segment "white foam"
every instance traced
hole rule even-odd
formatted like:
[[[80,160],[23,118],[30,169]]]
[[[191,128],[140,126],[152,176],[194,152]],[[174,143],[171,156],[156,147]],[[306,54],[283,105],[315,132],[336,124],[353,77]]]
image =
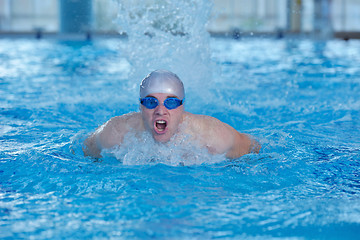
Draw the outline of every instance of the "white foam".
[[[134,94],[138,92],[138,87],[141,80],[150,72],[157,69],[165,69],[176,73],[184,83],[186,91],[194,89],[196,90],[201,89],[203,95],[206,88],[203,84],[205,80],[211,86],[210,82],[212,78],[213,66],[211,61],[210,36],[206,29],[212,5],[211,1],[186,0],[172,1],[135,1],[119,1],[119,10],[117,22],[120,32],[125,32],[128,36],[128,41],[125,47],[121,50],[131,65],[131,72],[128,79],[134,83],[131,90]]]
[[[126,135],[122,145],[102,151],[102,155],[106,157],[114,157],[125,165],[160,164],[158,163],[174,166],[184,166],[206,164],[212,164],[224,161],[226,159],[224,155],[211,155],[206,148],[203,148],[196,144],[196,142],[190,141],[188,136],[180,133],[173,136],[173,137],[169,142],[165,143],[156,142],[149,132],[144,132],[141,134],[136,134],[131,132]]]

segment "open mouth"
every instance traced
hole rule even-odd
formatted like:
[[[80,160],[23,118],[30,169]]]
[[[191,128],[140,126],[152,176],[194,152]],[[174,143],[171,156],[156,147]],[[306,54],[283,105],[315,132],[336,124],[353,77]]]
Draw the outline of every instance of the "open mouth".
[[[167,124],[168,123],[164,120],[158,120],[156,121],[155,122],[155,127],[158,133],[161,133],[165,131]]]

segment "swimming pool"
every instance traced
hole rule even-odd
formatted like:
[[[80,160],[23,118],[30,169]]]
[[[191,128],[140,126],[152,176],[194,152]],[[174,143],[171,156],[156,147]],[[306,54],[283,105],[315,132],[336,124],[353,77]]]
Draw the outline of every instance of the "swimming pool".
[[[0,238],[5,239],[200,239],[354,239],[360,235],[360,66],[360,41],[254,38],[231,39],[227,38],[210,38],[200,30],[204,27],[191,23],[191,16],[200,16],[200,22],[204,23],[203,6],[197,8],[185,1],[182,9],[175,6],[176,14],[160,15],[170,18],[186,20],[185,26],[195,26],[185,31],[182,24],[171,24],[180,28],[174,32],[164,31],[145,32],[152,28],[129,22],[130,39],[96,39],[92,41],[77,41],[14,39],[0,38]],[[211,115],[229,124],[239,131],[255,136],[263,146],[259,155],[249,155],[230,161],[221,156],[212,156],[186,142],[179,146],[154,145],[150,138],[145,142],[127,145],[123,148],[109,153],[100,161],[84,157],[82,152],[83,140],[97,127],[114,116],[138,110],[138,83],[150,70],[169,67],[183,79],[187,93],[185,109],[193,113]],[[192,156],[189,160],[180,158],[183,151]],[[146,12],[148,16],[159,17],[155,10]],[[157,40],[155,34],[166,34]]]
[[[0,237],[4,239],[18,238],[55,239],[69,238],[192,239],[220,238],[227,239],[249,238],[340,239],[353,239],[360,234],[360,139],[359,116],[360,69],[359,64],[360,42],[355,40],[346,42],[338,40],[318,41],[302,39],[243,39],[239,41],[212,37],[210,43],[215,76],[204,92],[188,93],[186,109],[191,112],[217,117],[240,131],[254,135],[263,144],[260,155],[248,155],[232,161],[199,153],[200,162],[191,162],[183,166],[164,161],[150,162],[137,148],[131,149],[125,163],[109,157],[100,162],[82,156],[82,140],[98,126],[113,116],[137,110],[137,82],[128,80],[129,64],[117,47],[127,41],[120,39],[104,39],[91,42],[17,39],[0,39],[1,72],[0,87],[1,116],[0,134]]]

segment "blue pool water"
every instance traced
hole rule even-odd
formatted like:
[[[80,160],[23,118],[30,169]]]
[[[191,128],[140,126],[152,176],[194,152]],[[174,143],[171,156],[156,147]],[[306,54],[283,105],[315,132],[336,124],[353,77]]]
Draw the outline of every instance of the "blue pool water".
[[[185,85],[195,86],[187,95],[186,109],[191,112],[215,116],[238,130],[255,136],[263,145],[259,155],[247,155],[231,161],[200,152],[196,159],[180,166],[173,162],[159,161],[152,162],[141,152],[145,148],[142,143],[117,159],[109,156],[100,162],[83,156],[81,148],[83,139],[98,126],[113,116],[138,110],[136,93],[138,81],[130,80],[130,65],[118,47],[128,43],[122,39],[106,39],[89,42],[72,41],[0,39],[0,239],[26,238],[33,239],[148,239],[152,238],[163,239],[265,239],[356,239],[360,233],[360,66],[360,42],[355,40],[347,42],[337,40],[319,41],[295,39],[243,39],[239,41],[211,37],[210,46],[214,78],[204,82],[196,94],[196,85],[184,79]],[[197,153],[191,146],[184,146],[188,152]],[[151,145],[144,145],[150,153]]]
[[[120,10],[119,23],[129,35],[128,39],[96,39],[90,42],[76,41],[13,39],[0,38],[0,239],[357,239],[360,231],[360,41],[253,38],[232,39],[226,38],[210,38],[204,30],[209,7],[201,1],[180,1],[169,7],[172,11],[158,14],[162,7],[125,6]],[[213,156],[185,141],[177,146],[156,144],[147,137],[145,142],[132,142],[119,149],[110,152],[100,161],[82,156],[83,140],[97,127],[114,116],[138,110],[138,83],[150,71],[158,68],[165,68],[176,72],[184,81],[187,94],[185,108],[189,112],[214,116],[242,132],[253,135],[263,146],[259,155],[250,154],[231,161],[221,156]],[[182,158],[184,151],[190,158]]]

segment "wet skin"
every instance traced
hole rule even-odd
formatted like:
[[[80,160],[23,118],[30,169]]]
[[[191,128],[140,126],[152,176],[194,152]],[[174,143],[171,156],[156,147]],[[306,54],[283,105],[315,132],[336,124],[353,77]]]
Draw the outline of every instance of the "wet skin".
[[[259,152],[261,147],[257,141],[251,139],[248,135],[240,133],[230,126],[213,117],[189,113],[184,111],[184,106],[181,104],[178,108],[169,110],[163,104],[166,99],[172,97],[176,97],[175,95],[163,93],[148,94],[148,97],[155,97],[160,104],[154,109],[149,109],[142,105],[140,105],[141,112],[125,114],[125,115],[113,117],[107,122],[101,126],[91,135],[85,141],[85,146],[84,151],[85,155],[90,155],[100,159],[102,149],[108,149],[122,144],[124,137],[128,132],[141,133],[145,131],[149,132],[156,141],[163,143],[170,141],[172,137],[180,131],[187,136],[191,136],[188,140],[208,149],[209,153],[214,154],[226,154],[226,158],[237,158],[243,155],[251,152],[255,153]]]
[[[184,110],[184,106],[182,105],[175,109],[170,110],[165,107],[163,103],[168,98],[175,97],[177,96],[169,94],[163,93],[155,93],[147,96],[148,97],[155,97],[159,101],[159,105],[153,109],[149,109],[142,105],[141,104],[140,110],[141,108],[141,114],[143,121],[145,129],[150,132],[155,140],[159,142],[165,142],[169,141],[174,134],[178,132],[179,126],[183,121]]]

